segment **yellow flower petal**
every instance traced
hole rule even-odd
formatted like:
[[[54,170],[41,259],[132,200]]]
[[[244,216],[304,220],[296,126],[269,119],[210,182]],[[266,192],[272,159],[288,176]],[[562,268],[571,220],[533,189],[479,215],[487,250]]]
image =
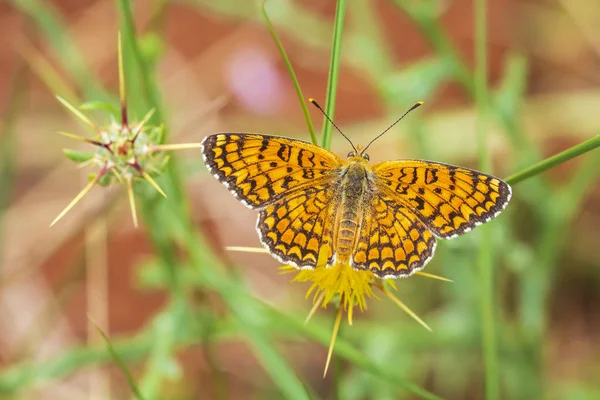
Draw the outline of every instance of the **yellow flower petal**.
[[[304,322],[304,324],[307,324],[314,314],[319,306],[321,305],[324,298],[324,292],[322,292],[319,297],[315,300],[312,308],[306,318]]]

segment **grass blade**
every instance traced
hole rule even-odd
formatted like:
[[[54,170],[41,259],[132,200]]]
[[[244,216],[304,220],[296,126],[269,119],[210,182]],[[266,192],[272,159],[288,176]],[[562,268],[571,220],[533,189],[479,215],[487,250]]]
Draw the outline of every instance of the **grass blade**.
[[[122,36],[122,41],[123,47],[128,46],[135,61],[136,67],[138,68],[141,82],[141,89],[145,91],[145,96],[148,103],[147,109],[154,108],[156,112],[152,115],[153,121],[164,122],[162,113],[161,98],[155,82],[153,79],[149,66],[144,57],[139,46],[135,31],[135,27],[131,2],[128,0],[119,0],[118,3],[120,8]]]
[[[144,398],[140,392],[136,383],[132,375],[126,365],[121,358],[112,345],[110,340],[104,332],[97,324],[92,317],[88,315],[88,319],[92,322],[98,332],[103,338],[106,343],[109,352],[111,356],[125,376],[130,388],[138,400],[144,400]]]
[[[480,298],[482,332],[481,336],[485,371],[485,399],[490,400],[499,400],[499,378],[497,340],[495,321],[495,307],[494,266],[493,245],[489,226],[481,227],[480,236],[478,263],[481,275]],[[487,128],[489,113],[488,85],[487,36],[487,0],[474,0],[475,12],[474,19],[475,41],[475,99],[478,111],[477,128],[477,133],[479,160],[479,168],[484,171],[490,171],[491,165],[491,159],[487,143]]]
[[[346,0],[338,0],[336,8],[334,27],[333,43],[331,52],[329,73],[325,107],[325,112],[333,121],[335,112],[336,95],[339,73],[340,56],[342,41],[342,32],[346,8]],[[322,146],[329,150],[331,146],[332,125],[325,119],[323,124],[322,137]]]
[[[505,181],[512,185],[521,182],[546,171],[550,169],[585,153],[600,147],[600,133],[598,135],[570,148],[566,150],[548,158],[506,178]]]

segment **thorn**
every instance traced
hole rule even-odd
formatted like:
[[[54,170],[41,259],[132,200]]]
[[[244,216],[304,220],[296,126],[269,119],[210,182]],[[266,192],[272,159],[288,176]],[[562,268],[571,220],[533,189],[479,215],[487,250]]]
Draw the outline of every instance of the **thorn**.
[[[132,185],[132,180],[130,176],[127,180],[127,184],[128,196],[134,225],[137,229],[138,223],[137,219],[136,210],[135,200]]]
[[[54,225],[82,199],[92,188],[108,170],[105,166],[96,176],[93,180],[89,182],[87,186],[74,198],[52,222],[50,225],[51,228]]]
[[[142,175],[158,192],[166,198],[167,198],[167,196],[164,192],[158,185],[155,181],[149,174],[144,171],[143,170]]]
[[[121,183],[125,180],[124,179],[123,176],[119,173],[117,169],[116,168],[112,170],[113,173],[117,178],[120,184]]]
[[[56,133],[72,139],[88,143],[97,144],[101,144],[97,142],[78,135],[69,133],[62,131],[57,131]]]
[[[126,92],[124,72],[123,56],[121,35],[119,31],[118,36],[118,58],[119,80],[119,87],[121,106],[121,113],[122,121],[121,123],[122,127],[128,127],[127,105],[126,102]]]
[[[351,303],[348,308],[348,313],[347,311],[348,317],[348,322],[351,327],[353,324],[353,309],[354,307]]]
[[[62,131],[57,131],[56,133],[69,138],[72,139],[88,143],[96,146],[105,148],[111,152],[112,154],[112,151],[107,144],[80,136]]]
[[[418,271],[414,273],[416,274],[425,277],[433,279],[435,279],[448,282],[454,282],[453,280],[443,277],[437,275],[424,272],[420,271]]]
[[[268,253],[270,252],[266,249],[261,247],[253,247],[233,246],[226,246],[225,249],[229,251],[239,252],[260,253]]]
[[[149,111],[146,114],[137,127],[137,130],[134,136],[131,140],[132,144],[136,140],[138,136],[141,132],[146,124],[155,112],[154,108]]]
[[[56,95],[57,100],[76,116],[85,123],[89,125],[99,134],[101,134],[102,130],[80,111],[60,96]]]
[[[327,359],[324,371],[323,378],[325,378],[331,359],[335,342],[339,329],[343,312],[343,308],[341,304],[340,305],[336,318],[329,348],[328,353]]]
[[[193,149],[200,148],[202,147],[201,143],[184,143],[180,144],[173,144],[155,145],[151,146],[150,149],[152,151],[159,151],[174,150]]]
[[[383,286],[379,286],[380,290],[382,290],[385,295],[386,295],[410,316],[423,326],[425,328],[432,333],[432,329],[421,319],[407,306]]]
[[[324,291],[319,294],[319,295],[317,299],[315,299],[313,306],[306,318],[304,322],[305,326],[307,324],[314,314],[318,308],[322,303],[325,296],[325,292]]]

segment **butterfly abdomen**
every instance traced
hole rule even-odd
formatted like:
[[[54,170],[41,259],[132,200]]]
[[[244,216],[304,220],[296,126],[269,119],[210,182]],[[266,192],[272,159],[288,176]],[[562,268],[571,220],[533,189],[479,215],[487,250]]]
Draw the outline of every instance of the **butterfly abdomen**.
[[[336,213],[335,240],[335,251],[341,262],[347,260],[353,254],[360,230],[360,223],[362,219],[363,202],[368,189],[367,174],[365,167],[362,163],[350,163],[342,175],[340,186],[340,203]]]
[[[357,213],[355,213],[350,210],[344,210],[338,224],[336,247],[336,254],[345,258],[351,255],[355,244],[357,232],[358,232]]]

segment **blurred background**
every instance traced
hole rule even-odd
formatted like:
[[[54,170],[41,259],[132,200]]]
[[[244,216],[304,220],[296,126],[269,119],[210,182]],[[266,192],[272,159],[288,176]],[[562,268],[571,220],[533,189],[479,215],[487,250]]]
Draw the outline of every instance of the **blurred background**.
[[[292,283],[269,255],[226,252],[224,246],[260,246],[254,229],[256,213],[245,208],[205,171],[198,149],[173,153],[168,172],[157,178],[170,200],[158,198],[146,182],[136,185],[141,227],[134,228],[124,186],[96,187],[52,229],[47,226],[86,184],[90,168],[80,168],[64,156],[62,148],[86,149],[86,145],[55,134],[56,130],[91,135],[53,96],[58,93],[75,104],[96,100],[118,104],[117,33],[123,26],[124,1],[76,0],[7,0],[0,5],[0,399],[120,399],[132,396],[126,379],[87,315],[105,331],[147,399],[256,399],[307,398],[293,392],[299,385],[311,399],[421,399],[410,384],[449,399],[484,399],[485,374],[497,375],[501,399],[600,399],[600,195],[598,150],[584,155],[513,187],[513,199],[504,214],[489,224],[494,252],[494,293],[482,293],[478,232],[439,245],[437,255],[425,271],[453,279],[453,284],[416,276],[398,282],[397,296],[429,323],[434,333],[427,332],[389,301],[370,300],[367,313],[355,313],[354,326],[342,326],[334,366],[326,378],[321,378],[336,309],[320,310],[306,327],[301,323],[313,304],[304,296],[309,284]],[[478,164],[473,76],[474,14],[472,1],[351,0],[347,6],[334,120],[356,144],[365,144],[420,99],[426,103],[371,147],[372,162],[400,158],[422,158],[477,168]],[[263,132],[311,140],[291,79],[264,22],[259,2],[240,0],[135,1],[133,14],[140,58],[126,55],[129,111],[138,120],[158,101],[169,143],[200,142],[207,134],[220,131]],[[488,55],[491,108],[486,125],[494,175],[505,177],[600,133],[600,3],[596,0],[496,0],[488,4]],[[294,68],[305,96],[325,102],[336,2],[307,0],[269,0],[266,8]],[[485,366],[482,350],[482,302],[485,298],[493,300],[493,338],[497,346],[498,364],[492,372]],[[332,150],[344,157],[350,149],[346,141],[334,132]],[[97,109],[86,113],[101,126],[109,121],[109,113]],[[309,109],[317,131],[321,130],[322,116],[313,108]]]

